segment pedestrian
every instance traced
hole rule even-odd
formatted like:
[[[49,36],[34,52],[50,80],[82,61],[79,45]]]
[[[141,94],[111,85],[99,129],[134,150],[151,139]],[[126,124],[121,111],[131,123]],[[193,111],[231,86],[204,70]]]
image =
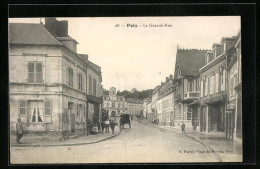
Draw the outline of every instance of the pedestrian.
[[[183,134],[185,134],[185,125],[183,121],[181,125],[182,133]]]
[[[115,122],[112,120],[110,120],[110,127],[112,131],[112,134],[114,134]]]
[[[22,138],[24,131],[23,132],[23,127],[21,122],[21,118],[19,118],[17,119],[16,128],[16,142],[19,144],[21,144],[20,139]]]
[[[109,128],[110,122],[109,124],[109,119],[108,119],[104,122],[105,124],[106,133],[109,133]]]

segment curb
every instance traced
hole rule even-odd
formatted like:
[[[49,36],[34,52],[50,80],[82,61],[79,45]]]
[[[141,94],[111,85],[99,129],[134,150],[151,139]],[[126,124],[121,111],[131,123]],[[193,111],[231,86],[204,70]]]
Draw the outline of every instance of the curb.
[[[93,144],[101,142],[115,137],[120,134],[121,131],[118,132],[118,133],[102,139],[95,141],[84,143],[74,143],[60,144],[44,145],[34,144],[28,145],[24,144],[16,145],[10,145],[10,147],[50,147],[65,146],[73,146],[82,145]]]
[[[218,158],[220,162],[223,162],[222,158],[221,160],[221,155],[220,155],[214,151],[213,150],[210,146],[207,145],[202,142],[194,137],[193,137],[189,135],[185,135],[187,134],[183,135],[185,136],[196,141],[207,148],[211,150],[211,152],[213,151],[213,154]],[[181,133],[171,130],[164,128],[159,127],[154,125],[148,124],[150,123],[146,124],[141,122],[138,123],[142,123],[142,124],[151,126],[155,128],[162,129],[172,132],[176,133],[180,135],[182,135]]]

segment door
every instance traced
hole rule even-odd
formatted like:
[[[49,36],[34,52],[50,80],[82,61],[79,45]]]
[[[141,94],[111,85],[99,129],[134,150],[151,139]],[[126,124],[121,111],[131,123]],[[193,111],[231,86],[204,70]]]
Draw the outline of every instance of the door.
[[[74,103],[72,102],[68,102],[68,106],[69,116],[69,124],[70,128],[69,126],[70,133],[75,133],[75,116],[74,107]]]

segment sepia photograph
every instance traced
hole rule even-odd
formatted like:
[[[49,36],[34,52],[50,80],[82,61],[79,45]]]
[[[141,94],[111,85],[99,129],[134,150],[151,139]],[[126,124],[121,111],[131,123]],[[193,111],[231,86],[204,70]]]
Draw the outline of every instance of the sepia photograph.
[[[8,18],[9,106],[9,132],[10,164],[49,164],[132,163],[196,163],[243,162],[242,104],[241,37],[241,16],[147,16],[145,17],[54,17]]]

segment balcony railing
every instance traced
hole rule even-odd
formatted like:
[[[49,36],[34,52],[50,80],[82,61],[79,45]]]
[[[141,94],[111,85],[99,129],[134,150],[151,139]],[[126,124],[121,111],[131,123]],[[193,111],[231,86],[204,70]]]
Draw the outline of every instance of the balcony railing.
[[[200,98],[199,97],[199,93],[197,92],[186,92],[184,95],[184,99],[183,100],[187,101],[188,100],[192,100]]]

